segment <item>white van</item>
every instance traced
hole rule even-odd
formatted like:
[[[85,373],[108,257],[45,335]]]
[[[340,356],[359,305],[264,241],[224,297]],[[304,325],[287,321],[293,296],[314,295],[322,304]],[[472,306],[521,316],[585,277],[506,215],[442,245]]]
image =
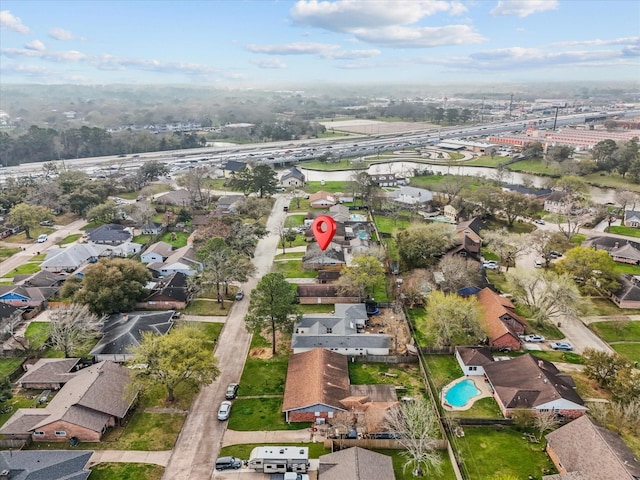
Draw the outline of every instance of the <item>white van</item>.
[[[37,243],[42,243],[46,242],[48,238],[47,234],[40,234],[37,239]]]

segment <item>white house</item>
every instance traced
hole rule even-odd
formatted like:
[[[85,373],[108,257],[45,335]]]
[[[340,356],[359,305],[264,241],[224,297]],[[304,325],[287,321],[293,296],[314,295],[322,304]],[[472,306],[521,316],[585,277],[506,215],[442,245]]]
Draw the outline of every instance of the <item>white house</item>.
[[[163,263],[171,254],[173,250],[172,246],[165,242],[160,241],[153,244],[149,246],[141,256],[141,262],[145,264],[156,263]]]
[[[133,255],[137,254],[142,250],[142,245],[134,242],[126,242],[119,245],[112,247],[111,250],[113,256],[122,257],[122,258],[129,257]]]
[[[433,195],[431,191],[423,189],[408,186],[404,186],[399,189],[394,191],[389,194],[390,198],[397,202],[410,205],[420,205],[432,201]]]
[[[455,357],[464,374],[473,376],[476,375],[481,376],[485,374],[484,367],[485,366],[494,362],[494,360],[490,348],[486,347],[480,347],[472,346],[468,347],[458,346],[455,350]]]
[[[90,262],[96,261],[99,257],[108,255],[112,247],[106,245],[90,244],[76,244],[65,248],[53,247],[48,249],[45,259],[40,265],[40,269],[52,272],[71,272]]]
[[[189,276],[193,275],[202,270],[203,264],[196,259],[195,251],[191,245],[186,245],[186,246],[176,250],[162,263],[149,263],[147,267],[161,276],[165,276],[174,273],[182,273]]]

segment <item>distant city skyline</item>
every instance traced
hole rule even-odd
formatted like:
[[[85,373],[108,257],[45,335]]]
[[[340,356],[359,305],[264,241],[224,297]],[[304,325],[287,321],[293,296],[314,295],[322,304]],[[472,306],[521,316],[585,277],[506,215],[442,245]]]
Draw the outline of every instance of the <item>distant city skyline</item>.
[[[360,84],[383,83],[478,83],[588,81],[640,81],[640,3],[636,0],[587,1],[575,0],[407,0],[271,1],[267,0],[205,1],[108,1],[3,0],[0,12],[0,83],[159,84],[189,84],[241,87],[281,84],[338,83]]]

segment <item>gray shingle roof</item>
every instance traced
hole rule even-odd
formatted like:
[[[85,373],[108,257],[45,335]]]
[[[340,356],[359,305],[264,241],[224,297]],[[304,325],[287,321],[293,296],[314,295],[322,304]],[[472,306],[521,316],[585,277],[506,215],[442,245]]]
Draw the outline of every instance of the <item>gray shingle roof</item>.
[[[164,335],[169,331],[173,324],[172,318],[173,312],[161,312],[149,311],[147,312],[131,312],[127,314],[115,314],[110,316],[105,323],[103,329],[104,334],[102,338],[91,351],[89,355],[128,355],[133,346],[139,345],[143,332],[150,331],[160,335]]]
[[[310,335],[312,334],[298,335],[293,334],[291,344],[292,348],[325,348],[329,349],[334,348],[390,348],[391,342],[391,336],[383,334],[366,334],[344,335]]]
[[[59,248],[53,247],[48,250],[45,259],[41,265],[41,269],[75,269],[77,268],[92,258],[97,258],[105,253],[109,247],[104,245],[88,244],[77,244],[64,248]]]
[[[91,242],[100,243],[106,243],[117,244],[132,240],[132,233],[128,228],[122,225],[116,224],[105,224],[88,231],[88,237]]]
[[[78,358],[66,358],[62,359],[48,358],[40,359],[33,365],[29,369],[18,381],[19,384],[48,383],[65,383],[76,374],[72,371],[80,359]]]
[[[375,452],[358,447],[353,447],[320,456],[319,461],[320,461],[319,472],[321,478],[347,480],[389,480],[395,478],[391,457]]]
[[[11,472],[9,479],[14,480],[85,480],[90,476],[91,470],[85,470],[85,466],[94,452],[90,451],[42,450],[26,451],[0,451],[0,471],[7,469]]]

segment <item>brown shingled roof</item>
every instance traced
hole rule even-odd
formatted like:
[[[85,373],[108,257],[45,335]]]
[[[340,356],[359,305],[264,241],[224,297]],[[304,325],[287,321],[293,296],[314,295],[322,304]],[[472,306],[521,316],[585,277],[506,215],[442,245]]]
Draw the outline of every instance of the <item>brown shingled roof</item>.
[[[640,464],[632,452],[624,443],[618,435],[606,429],[597,426],[586,416],[582,416],[577,419],[546,435],[548,443],[548,448],[553,450],[559,461],[568,472],[581,472],[586,480],[632,480],[640,477]],[[579,443],[576,439],[580,439]]]
[[[490,341],[500,337],[507,333],[511,334],[518,339],[518,333],[511,328],[502,320],[508,317],[512,318],[518,323],[522,325],[523,331],[527,324],[526,320],[515,313],[515,308],[509,299],[501,296],[487,287],[477,293],[477,298],[484,311],[481,321]]]
[[[282,411],[285,412],[302,408],[310,405],[323,404],[339,409],[345,410],[340,401],[350,395],[347,357],[331,351],[318,348],[307,352],[290,355]]]

